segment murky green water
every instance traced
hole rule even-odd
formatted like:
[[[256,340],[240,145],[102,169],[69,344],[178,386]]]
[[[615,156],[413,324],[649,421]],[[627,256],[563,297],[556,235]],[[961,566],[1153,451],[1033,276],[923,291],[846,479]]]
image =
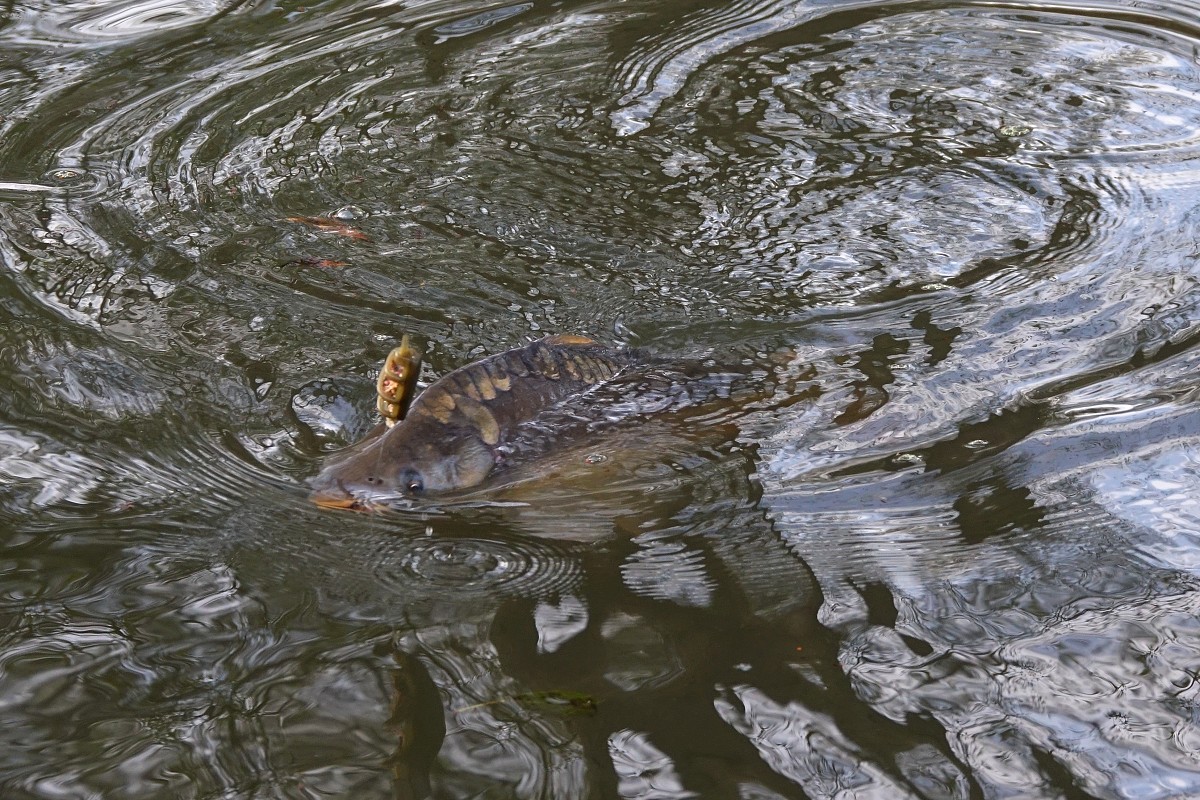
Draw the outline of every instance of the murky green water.
[[[29,0],[0,9],[0,790],[5,798],[685,798],[1159,798],[1200,796],[1200,293],[1200,6],[1193,2],[938,3],[824,2],[277,2]],[[372,424],[374,370],[405,331],[427,347],[426,379],[547,332],[578,332],[678,359],[710,358],[783,378],[770,402],[622,427],[562,447],[472,502],[371,516],[312,508],[302,487],[324,457]]]

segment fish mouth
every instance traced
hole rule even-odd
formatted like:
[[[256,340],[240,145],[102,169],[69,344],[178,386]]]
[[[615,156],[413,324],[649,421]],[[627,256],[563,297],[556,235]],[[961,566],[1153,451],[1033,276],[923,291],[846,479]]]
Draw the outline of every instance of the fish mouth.
[[[340,482],[336,485],[323,486],[310,490],[308,497],[309,501],[320,508],[356,511],[356,512],[377,513],[394,508],[394,504],[389,503],[386,497],[377,498],[365,497],[360,496],[343,487]]]
[[[370,505],[365,503],[344,485],[341,480],[331,481],[318,479],[313,481],[314,486],[310,489],[309,500],[317,506],[322,508],[339,509],[364,510],[369,509]]]
[[[340,492],[328,491],[315,491],[309,494],[309,500],[319,507],[323,508],[342,509],[355,509],[361,507],[358,500],[352,496]]]

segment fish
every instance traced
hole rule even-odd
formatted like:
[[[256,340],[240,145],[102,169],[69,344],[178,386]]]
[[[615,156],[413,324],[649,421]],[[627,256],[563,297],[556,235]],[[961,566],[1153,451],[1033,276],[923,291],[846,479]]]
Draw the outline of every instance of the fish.
[[[398,421],[332,457],[310,484],[312,501],[322,507],[343,508],[371,507],[399,497],[413,497],[479,486],[506,459],[521,427],[566,400],[614,380],[640,360],[637,351],[607,347],[587,337],[571,334],[556,334],[482,359],[453,371],[423,390],[403,415],[400,402],[395,403]],[[415,371],[402,377],[393,369],[398,394],[391,389],[385,398],[382,378],[380,383],[381,407],[396,395],[401,402],[415,384]],[[412,367],[411,354],[401,354],[398,365]]]

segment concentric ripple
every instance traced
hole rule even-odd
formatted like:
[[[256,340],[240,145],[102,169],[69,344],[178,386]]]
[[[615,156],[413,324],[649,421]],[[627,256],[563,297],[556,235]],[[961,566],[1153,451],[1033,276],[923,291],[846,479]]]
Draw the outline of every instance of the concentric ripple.
[[[454,537],[456,538],[417,541],[390,557],[381,558],[375,570],[376,576],[384,587],[394,586],[407,593],[415,591],[421,593],[452,592],[457,595],[469,595],[542,597],[563,593],[576,585],[582,576],[580,560],[569,549],[538,540],[500,540]]]
[[[659,47],[636,58],[656,80],[624,75],[636,100],[617,116],[638,112],[643,137],[679,136],[681,145],[662,158],[663,177],[694,203],[701,218],[688,252],[726,265],[723,275],[780,304],[865,303],[903,293],[970,284],[1030,265],[1057,271],[1136,243],[1130,220],[1146,221],[1183,186],[1197,183],[1197,105],[1191,96],[1200,74],[1180,42],[1146,24],[1130,24],[1116,38],[1103,15],[1038,12],[1033,9],[966,8],[880,14],[878,9],[837,11],[823,18],[813,38],[779,31],[796,9],[735,3],[694,23],[708,34],[694,41],[705,57],[680,41],[696,33],[690,27],[645,40]],[[999,282],[990,289],[1008,294],[1023,286]],[[711,122],[729,131],[714,137]],[[1166,181],[1170,197],[1154,190]]]

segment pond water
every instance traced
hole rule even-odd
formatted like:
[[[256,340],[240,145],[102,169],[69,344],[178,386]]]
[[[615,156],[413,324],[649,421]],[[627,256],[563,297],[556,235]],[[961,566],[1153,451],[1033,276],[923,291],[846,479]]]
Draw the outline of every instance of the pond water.
[[[1193,0],[1060,0],[1054,3],[827,0],[499,0],[10,0],[0,11],[0,790],[5,798],[1163,798],[1200,796],[1200,6]],[[481,356],[557,331],[583,334],[671,359],[737,364],[771,390],[753,402],[576,437],[469,500],[369,514],[315,508],[303,488],[327,455],[373,425],[374,379],[385,353],[407,332],[426,348],[425,382]]]

